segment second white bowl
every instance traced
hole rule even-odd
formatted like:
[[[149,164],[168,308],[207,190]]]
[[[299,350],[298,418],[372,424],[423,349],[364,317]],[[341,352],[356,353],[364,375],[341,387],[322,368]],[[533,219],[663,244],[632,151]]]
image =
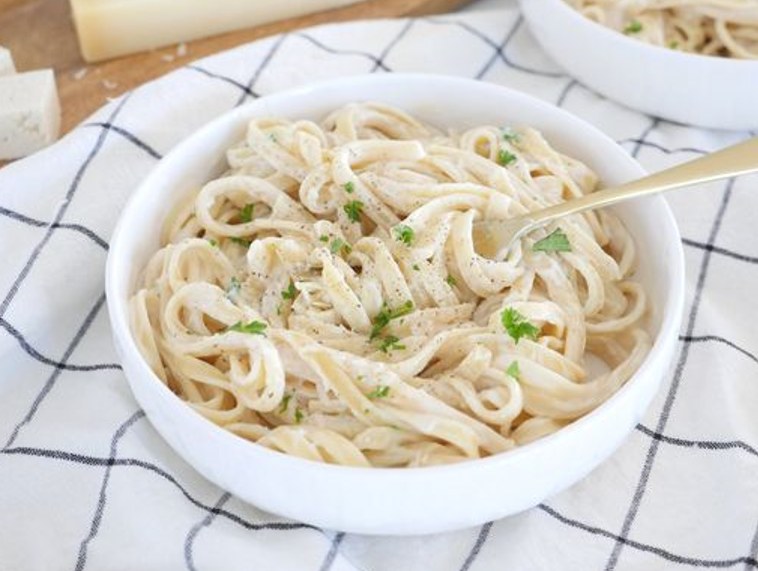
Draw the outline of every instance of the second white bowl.
[[[649,114],[676,122],[715,129],[745,130],[758,128],[758,61],[751,61],[690,54],[648,44],[601,25],[585,17],[561,0],[520,0],[522,12],[534,36],[548,54],[568,72],[582,83],[613,100]]]

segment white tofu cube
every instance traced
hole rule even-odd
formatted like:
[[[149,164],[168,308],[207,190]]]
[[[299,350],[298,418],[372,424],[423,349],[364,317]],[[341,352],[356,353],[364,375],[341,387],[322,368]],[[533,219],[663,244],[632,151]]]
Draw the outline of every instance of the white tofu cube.
[[[57,139],[60,127],[60,108],[53,70],[41,70],[0,77],[0,159],[11,159],[26,156],[48,145]]]
[[[0,46],[0,76],[9,75],[14,74],[16,70],[10,51],[4,47]]]

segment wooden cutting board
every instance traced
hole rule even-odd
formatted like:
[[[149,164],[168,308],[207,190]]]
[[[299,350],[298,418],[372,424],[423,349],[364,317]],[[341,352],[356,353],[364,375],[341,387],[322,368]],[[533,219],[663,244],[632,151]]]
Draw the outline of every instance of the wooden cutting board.
[[[80,56],[68,0],[0,0],[0,43],[11,50],[18,70],[23,71],[41,68],[54,68],[62,107],[62,133],[66,132],[106,102],[109,97],[114,97],[144,82],[164,74],[193,60],[260,38],[282,32],[328,22],[338,22],[347,20],[429,14],[450,11],[472,0],[367,0],[347,7],[290,19],[245,30],[186,43],[186,51],[175,46],[120,58],[97,64],[87,65]],[[259,0],[264,1],[288,1],[284,0]]]

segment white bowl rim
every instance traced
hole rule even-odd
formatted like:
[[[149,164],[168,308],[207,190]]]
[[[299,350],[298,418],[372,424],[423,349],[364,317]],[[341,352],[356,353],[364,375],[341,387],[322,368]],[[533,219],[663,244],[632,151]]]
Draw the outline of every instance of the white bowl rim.
[[[556,10],[562,10],[566,17],[573,18],[576,25],[582,26],[602,35],[609,41],[619,42],[636,49],[644,50],[651,54],[655,54],[659,57],[668,57],[675,61],[699,61],[708,65],[713,64],[725,66],[733,66],[741,72],[748,72],[747,67],[758,67],[758,60],[712,56],[696,53],[680,51],[653,44],[636,39],[610,27],[601,24],[585,16],[571,6],[564,0],[547,0],[556,5]],[[526,2],[530,0],[520,0]]]
[[[193,132],[169,151],[140,183],[125,204],[111,238],[105,273],[107,306],[113,330],[127,343],[121,349],[133,355],[143,371],[151,377],[147,382],[154,382],[164,398],[174,399],[207,425],[209,437],[234,440],[234,444],[244,443],[249,446],[246,458],[256,454],[287,469],[315,470],[326,474],[335,472],[347,478],[351,474],[366,478],[424,478],[465,472],[489,466],[517,462],[521,456],[536,453],[540,448],[551,447],[569,438],[571,433],[580,430],[623,400],[637,380],[647,375],[657,357],[665,351],[666,338],[678,335],[685,293],[684,272],[684,254],[678,227],[670,207],[661,199],[660,206],[677,239],[672,249],[672,280],[667,289],[671,302],[668,307],[663,308],[661,322],[651,348],[640,367],[611,397],[596,408],[553,433],[530,443],[505,452],[450,464],[421,467],[392,468],[344,466],[306,459],[272,450],[236,435],[218,426],[194,410],[167,387],[150,368],[138,348],[128,322],[127,304],[130,292],[124,300],[118,297],[117,273],[120,263],[117,257],[128,232],[126,222],[137,201],[137,197],[152,186],[152,179],[159,177],[171,162],[196,140],[228,123],[233,124],[248,115],[250,107],[259,105],[262,100],[306,95],[310,92],[343,84],[348,87],[358,84],[406,81],[452,83],[463,85],[477,84],[477,88],[509,93],[509,97],[526,101],[529,105],[562,115],[565,122],[579,124],[592,131],[611,146],[621,148],[614,140],[593,125],[566,111],[527,93],[500,85],[462,77],[420,73],[402,73],[380,74],[368,73],[314,82],[262,96],[246,104],[224,113]],[[642,177],[646,172],[631,155]]]

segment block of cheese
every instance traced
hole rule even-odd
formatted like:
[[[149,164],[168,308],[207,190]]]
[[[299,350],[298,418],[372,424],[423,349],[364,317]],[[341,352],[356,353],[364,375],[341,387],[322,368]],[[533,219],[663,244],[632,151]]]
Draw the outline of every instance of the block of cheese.
[[[0,159],[12,159],[28,155],[48,145],[57,139],[60,127],[60,108],[53,70],[41,70],[4,76],[0,77]]]
[[[9,50],[1,46],[0,47],[0,76],[9,75],[15,73],[15,68],[11,53]]]
[[[85,60],[91,62],[254,26],[270,22],[335,8],[354,3],[359,0],[70,0],[82,54]]]

